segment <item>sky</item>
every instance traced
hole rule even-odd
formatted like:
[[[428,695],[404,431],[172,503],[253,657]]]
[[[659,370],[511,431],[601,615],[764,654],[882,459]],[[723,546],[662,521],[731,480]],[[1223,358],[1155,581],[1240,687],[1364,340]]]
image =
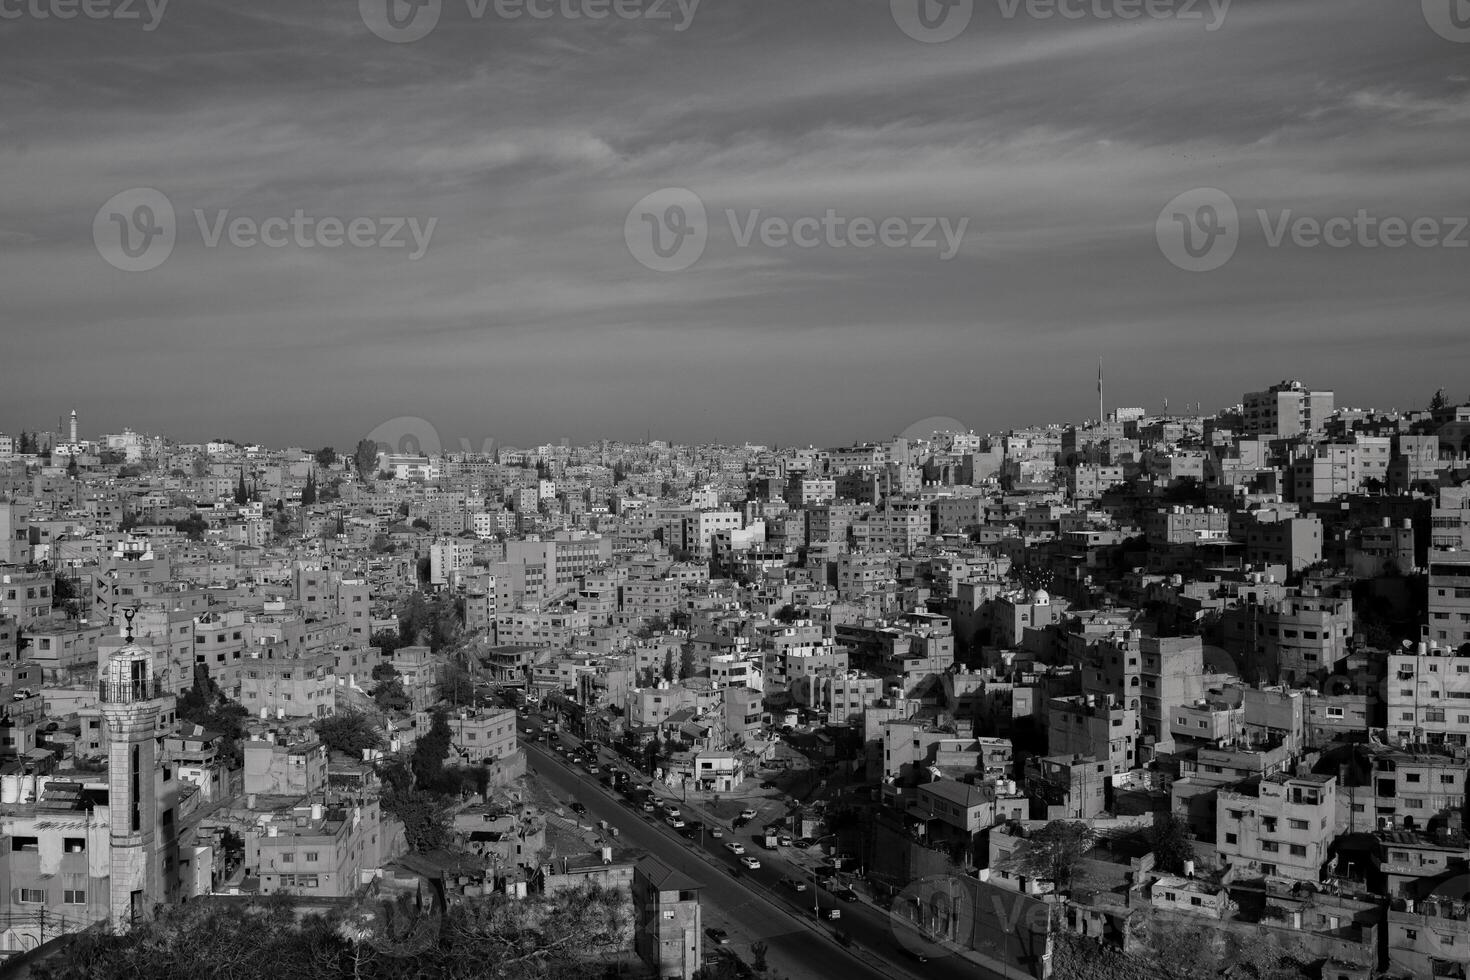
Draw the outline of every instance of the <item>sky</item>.
[[[1470,0],[1105,0],[701,0],[266,0],[69,0],[0,0],[0,431],[45,428],[76,407],[86,436],[129,428],[177,437],[339,448],[411,416],[431,425],[445,445],[611,439],[835,445],[894,436],[933,416],[985,431],[1095,417],[1097,358],[1103,358],[1108,406],[1220,408],[1283,378],[1337,391],[1339,405],[1421,408],[1439,386],[1469,398]]]

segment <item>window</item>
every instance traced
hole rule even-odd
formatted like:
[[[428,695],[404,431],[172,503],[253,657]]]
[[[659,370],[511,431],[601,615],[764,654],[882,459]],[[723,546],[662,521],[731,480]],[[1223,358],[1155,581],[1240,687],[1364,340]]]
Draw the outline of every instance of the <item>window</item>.
[[[1306,856],[1307,850],[1304,845],[1292,844],[1289,847],[1290,853],[1294,856],[1302,857]]]
[[[44,904],[46,899],[45,891],[41,889],[19,888],[19,894],[18,901],[23,903]]]
[[[25,851],[36,851],[40,848],[38,838],[30,836],[16,836],[12,838],[12,852]]]
[[[304,859],[308,862],[315,862],[319,860],[319,852],[305,852]]]
[[[63,892],[63,904],[71,904],[82,905],[86,904],[86,893],[84,889],[65,889]]]
[[[85,838],[68,837],[64,839],[64,853],[81,853],[86,851],[86,843]]]

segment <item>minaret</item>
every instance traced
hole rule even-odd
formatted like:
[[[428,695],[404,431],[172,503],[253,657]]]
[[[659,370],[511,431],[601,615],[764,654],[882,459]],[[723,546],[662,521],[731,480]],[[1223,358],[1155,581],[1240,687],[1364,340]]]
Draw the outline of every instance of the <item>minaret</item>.
[[[158,811],[154,778],[158,762],[156,731],[158,720],[166,700],[163,682],[153,674],[152,656],[148,650],[133,641],[132,626],[133,610],[127,610],[127,644],[111,655],[99,683],[100,708],[106,724],[109,741],[110,897],[111,921],[115,931],[126,932],[134,922],[149,915],[154,904],[163,900],[164,884],[159,864],[160,850],[157,831]]]
[[[70,436],[69,443],[74,446],[78,443],[78,416],[77,411],[73,409],[70,415]]]
[[[1099,408],[1098,421],[1099,429],[1101,429],[1105,421],[1103,386],[1103,378],[1102,357],[1098,358],[1098,380],[1097,384],[1098,390]]]

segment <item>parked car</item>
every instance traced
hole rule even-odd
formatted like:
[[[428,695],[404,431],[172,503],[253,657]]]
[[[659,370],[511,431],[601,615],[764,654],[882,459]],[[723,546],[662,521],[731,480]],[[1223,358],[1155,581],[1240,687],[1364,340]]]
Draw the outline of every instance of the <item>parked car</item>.
[[[757,810],[748,808],[741,811],[739,815],[740,819],[748,821],[755,819],[757,815]]]
[[[852,902],[857,900],[858,896],[851,888],[841,888],[833,891],[834,896],[840,900],[846,902]]]
[[[730,842],[725,845],[727,850],[736,855],[744,855],[746,850],[743,844],[739,842]]]
[[[793,842],[793,838],[789,835],[783,835],[778,836],[778,842],[779,846],[788,847],[792,846]]]
[[[646,800],[641,805],[641,809],[648,813],[653,813],[656,809],[655,805],[652,801]]]
[[[667,816],[677,817],[681,815],[681,809],[677,804],[666,803],[661,806]]]
[[[788,876],[782,878],[779,883],[797,892],[803,892],[807,890],[806,883],[792,877]]]
[[[761,862],[756,858],[752,856],[744,856],[739,859],[741,864],[748,869],[755,870],[761,868]]]
[[[711,941],[719,945],[728,945],[730,941],[728,934],[725,930],[719,928],[711,927],[705,931]]]
[[[668,816],[665,821],[669,826],[675,829],[683,829],[685,825],[684,821],[677,816]]]
[[[575,813],[579,815],[586,815],[587,809],[581,802],[570,802],[570,809]]]
[[[722,839],[724,836],[724,831],[717,827],[710,828],[710,835],[716,839]]]

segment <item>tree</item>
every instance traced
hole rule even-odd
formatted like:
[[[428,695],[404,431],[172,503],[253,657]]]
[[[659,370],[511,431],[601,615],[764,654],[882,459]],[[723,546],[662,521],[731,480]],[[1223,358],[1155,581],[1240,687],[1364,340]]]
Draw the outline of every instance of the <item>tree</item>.
[[[71,455],[68,460],[67,471],[67,476],[73,479],[78,477],[80,473],[80,469],[76,455]]]
[[[681,649],[679,672],[679,679],[684,680],[692,678],[696,675],[697,669],[694,652],[692,644],[684,644]]]
[[[359,758],[365,749],[376,749],[381,747],[381,737],[375,725],[365,714],[357,711],[345,711],[316,721],[313,726],[322,742],[331,750]]]
[[[432,713],[429,731],[418,738],[410,762],[416,785],[428,789],[440,790],[445,760],[452,748],[452,731],[449,726],[447,712],[442,708],[436,708]]]
[[[377,461],[378,447],[372,440],[362,439],[358,443],[354,453],[354,464],[361,478],[365,482],[370,480],[374,473]]]
[[[194,511],[186,518],[173,524],[176,530],[186,534],[191,541],[201,541],[208,525],[198,512]]]
[[[768,966],[767,960],[768,946],[766,942],[758,940],[750,945],[754,969],[760,972],[765,972]]]
[[[323,468],[331,468],[338,460],[337,454],[333,448],[329,446],[318,450],[314,455],[317,465]]]
[[[1017,855],[1018,864],[1028,876],[1040,878],[1052,882],[1057,891],[1070,891],[1077,865],[1096,842],[1096,835],[1086,823],[1054,820],[1033,835]]]
[[[183,721],[223,735],[221,753],[239,763],[244,755],[238,744],[243,731],[243,724],[249,713],[243,706],[228,699],[210,676],[206,665],[198,664],[195,668],[193,683],[190,689],[179,696],[177,703],[177,717]]]
[[[314,472],[309,474],[305,486],[303,487],[301,500],[302,506],[310,506],[316,504],[318,495]]]
[[[394,652],[402,643],[400,634],[393,630],[380,630],[372,635],[369,645],[379,648],[384,658],[391,658]],[[379,666],[388,666],[391,671],[391,665],[379,665],[374,667],[374,678],[377,678],[377,671]]]
[[[411,523],[411,527],[417,528],[428,531],[432,531],[432,526],[425,518],[415,518]]]
[[[774,617],[778,622],[788,625],[800,618],[799,613],[795,607],[791,604],[787,603],[777,610]]]
[[[666,651],[665,661],[663,669],[663,679],[667,682],[672,683],[675,678],[675,668],[673,650]]]
[[[1194,860],[1195,852],[1191,843],[1188,823],[1183,817],[1171,811],[1159,815],[1156,819],[1150,835],[1150,842],[1155,858],[1155,866],[1160,870],[1173,874],[1184,874],[1185,862]]]
[[[74,619],[78,617],[80,612],[80,596],[72,580],[58,573],[54,579],[52,594],[52,608],[64,609],[68,617]]]
[[[250,501],[250,493],[245,481],[243,469],[239,473],[239,479],[234,494],[234,502],[241,507]]]
[[[1430,411],[1435,412],[1441,411],[1449,407],[1449,403],[1444,388],[1438,388],[1432,397],[1429,407]]]

